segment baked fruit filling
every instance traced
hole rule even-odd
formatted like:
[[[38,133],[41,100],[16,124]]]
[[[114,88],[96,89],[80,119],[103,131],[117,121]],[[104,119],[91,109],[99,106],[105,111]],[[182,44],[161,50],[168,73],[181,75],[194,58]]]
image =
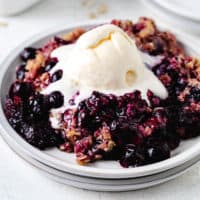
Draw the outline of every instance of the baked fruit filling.
[[[94,90],[86,97],[78,100],[82,90],[77,90],[67,101],[68,108],[66,105],[66,97],[60,90],[53,90],[49,93],[42,92],[50,86],[54,85],[64,78],[65,72],[61,69],[54,70],[60,61],[57,57],[52,57],[52,52],[57,49],[64,46],[76,44],[77,40],[88,30],[77,29],[62,36],[57,36],[50,40],[45,46],[40,48],[28,47],[23,50],[20,56],[21,60],[21,65],[16,67],[16,81],[12,83],[5,105],[5,113],[10,124],[27,142],[36,147],[43,150],[50,147],[57,147],[63,151],[75,153],[77,162],[82,165],[99,160],[118,160],[122,167],[134,167],[162,161],[170,157],[170,152],[179,146],[180,140],[198,136],[200,132],[200,63],[199,59],[188,56],[184,49],[172,33],[161,31],[157,28],[153,20],[143,17],[138,22],[134,23],[128,20],[113,20],[110,24],[117,26],[131,38],[135,41],[137,48],[143,54],[147,57],[152,58],[155,62],[144,62],[147,69],[151,71],[162,84],[168,93],[167,97],[163,98],[155,94],[155,88],[150,88],[145,91],[146,98],[144,98],[144,92],[138,89],[134,89],[119,95],[111,92],[105,93],[100,90]],[[135,74],[134,71],[127,71],[128,84],[133,82]],[[52,118],[56,120],[57,124],[53,125]],[[82,76],[86,69],[83,69]],[[74,74],[78,72],[73,71]]]

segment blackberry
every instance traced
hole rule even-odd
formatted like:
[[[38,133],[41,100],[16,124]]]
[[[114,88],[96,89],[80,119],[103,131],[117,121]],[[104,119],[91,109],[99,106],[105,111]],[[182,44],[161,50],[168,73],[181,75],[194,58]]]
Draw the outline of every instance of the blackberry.
[[[182,139],[185,139],[198,136],[200,133],[199,134],[200,126],[200,114],[199,110],[195,110],[199,108],[199,103],[194,104],[193,102],[192,105],[188,106],[184,106],[180,107],[180,109],[178,115],[178,120],[177,131],[179,135]],[[193,107],[194,105],[194,109]]]
[[[37,121],[42,119],[43,118],[47,118],[48,116],[48,111],[45,109],[44,104],[44,99],[43,95],[37,94],[33,96],[32,96],[28,99],[27,106],[25,109],[27,109],[28,113],[28,116],[26,116],[32,120],[36,120]]]
[[[6,106],[5,111],[6,117],[7,117],[10,124],[16,131],[19,131],[19,129],[22,119],[23,121],[22,117],[21,108],[18,104],[18,107],[16,106],[12,100],[13,99],[7,99],[6,102]]]
[[[44,149],[49,147],[58,146],[64,142],[62,139],[61,135],[55,132],[50,126],[50,125],[44,123],[31,125],[27,123],[22,122],[20,129],[20,134],[25,138],[27,142],[34,146],[39,148],[40,149]]]

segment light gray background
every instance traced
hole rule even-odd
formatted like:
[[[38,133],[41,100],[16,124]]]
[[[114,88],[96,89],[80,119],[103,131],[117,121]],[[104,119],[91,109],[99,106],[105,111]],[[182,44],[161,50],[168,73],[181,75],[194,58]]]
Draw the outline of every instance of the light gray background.
[[[200,191],[200,166],[198,164],[190,170],[184,175],[174,180],[156,187],[138,191],[118,193],[98,192],[94,192],[73,188],[72,187],[59,184],[45,177],[34,168],[20,158],[13,152],[9,148],[0,136],[0,200],[29,200],[44,199],[53,200],[57,199],[62,200],[66,200],[71,199],[76,200],[110,200],[124,200],[135,199],[139,200],[143,199],[154,200],[160,199],[165,200],[174,200],[172,199],[181,200],[187,199],[194,200],[199,199]],[[88,16],[90,13],[95,11],[95,7],[90,8],[82,6],[80,0],[46,0],[35,6],[29,10],[17,16],[9,17],[6,18],[0,17],[0,22],[3,21],[8,22],[8,27],[0,27],[0,61],[5,57],[10,50],[22,41],[30,37],[35,34],[53,26],[65,23],[67,25],[76,22],[85,22],[89,20]],[[116,18],[127,18],[135,20],[142,15],[154,17],[155,20],[160,20],[153,12],[142,6],[145,6],[138,0],[118,0],[100,1],[96,0],[95,3],[105,2],[108,7],[108,12],[98,17],[99,20]]]

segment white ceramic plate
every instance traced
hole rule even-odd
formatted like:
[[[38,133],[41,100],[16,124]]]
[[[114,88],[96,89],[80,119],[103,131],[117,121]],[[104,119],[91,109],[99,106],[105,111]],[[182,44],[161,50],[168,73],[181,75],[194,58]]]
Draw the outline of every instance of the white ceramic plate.
[[[72,175],[69,178],[69,174],[55,170],[46,166],[45,166],[38,162],[34,160],[30,161],[31,160],[27,161],[37,167],[38,170],[48,177],[60,183],[84,189],[92,190],[97,191],[125,191],[142,189],[160,184],[166,182],[175,178],[181,175],[186,172],[194,165],[198,162],[199,158],[197,159],[196,157],[196,159],[186,164],[176,168],[172,170],[168,170],[164,172],[146,177],[137,178],[129,179],[114,179],[110,180],[102,179],[94,179]]]
[[[18,54],[19,54],[25,46],[36,46],[40,47],[50,38],[55,35],[59,35],[72,30],[77,26],[68,26],[72,28],[58,27],[51,30],[46,31],[36,36],[25,42],[12,51],[10,54],[1,65],[0,84],[1,107],[0,108],[0,126],[2,135],[12,144],[16,143],[17,145],[22,147],[26,153],[26,155],[31,157],[49,166],[69,173],[90,177],[95,177],[103,178],[105,177],[113,179],[138,177],[155,174],[181,165],[197,157],[200,153],[200,137],[195,138],[181,143],[180,147],[173,152],[173,156],[171,158],[161,162],[150,165],[135,168],[131,168],[125,169],[119,166],[119,164],[115,161],[100,161],[90,165],[86,166],[80,166],[75,163],[74,155],[70,154],[64,153],[55,148],[50,150],[41,151],[34,147],[30,145],[19,136],[12,128],[7,121],[4,114],[2,107],[4,103],[6,94],[11,83],[14,79],[15,73],[15,67],[19,62]],[[177,36],[181,42],[185,45],[188,51],[192,54],[200,54],[199,48],[195,41],[188,37],[177,33]],[[80,27],[90,28],[97,25],[97,24],[90,25],[85,25],[78,26]]]
[[[0,14],[3,15],[13,15],[19,13],[32,6],[41,0],[18,0],[20,1],[12,0],[0,0]]]
[[[200,14],[199,10],[200,6],[200,2],[197,0],[184,1],[182,0],[152,0],[160,6],[180,16],[191,19],[192,20],[200,21]]]
[[[194,165],[199,161],[199,156],[190,161],[180,166],[160,173],[142,177],[137,178],[121,179],[106,179],[92,178],[81,176],[70,174],[56,169],[48,166],[36,160],[29,156],[27,156],[22,147],[18,146],[17,148],[17,144],[10,144],[9,141],[6,141],[12,149],[14,151],[20,156],[27,161],[45,175],[50,178],[60,183],[80,188],[98,191],[124,191],[141,189],[149,187],[160,184],[173,179],[181,175]]]
[[[196,162],[194,162],[187,166],[182,167],[182,169],[174,170],[175,171],[170,171],[170,173],[163,173],[158,175],[158,176],[153,175],[141,180],[134,181],[136,180],[132,179],[125,180],[126,184],[123,184],[124,180],[112,180],[112,184],[108,184],[102,183],[106,181],[105,180],[101,181],[102,180],[97,180],[95,181],[99,183],[91,183],[86,180],[86,182],[81,182],[76,180],[78,178],[75,176],[73,177],[75,180],[69,180],[68,178],[60,176],[55,175],[51,173],[49,173],[50,170],[48,169],[44,171],[41,171],[48,177],[60,183],[84,189],[92,190],[97,191],[117,191],[117,192],[121,191],[125,191],[142,189],[154,186],[171,180],[187,172],[192,166],[196,164]]]
[[[170,11],[162,6],[161,6],[154,1],[144,0],[142,0],[143,4],[149,8],[149,9],[153,11],[153,13],[154,13],[159,16],[162,21],[164,21],[168,24],[172,25],[172,26],[183,30],[188,33],[189,32],[194,34],[198,34],[200,33],[200,29],[199,22],[200,21],[192,20],[189,18],[184,17],[180,15],[175,14],[175,13]],[[162,2],[164,1],[160,1],[158,2]]]

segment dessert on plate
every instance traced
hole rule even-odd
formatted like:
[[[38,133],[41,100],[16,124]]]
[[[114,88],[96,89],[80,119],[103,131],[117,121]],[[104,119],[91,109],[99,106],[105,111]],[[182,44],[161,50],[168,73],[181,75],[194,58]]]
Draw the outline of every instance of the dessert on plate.
[[[124,167],[134,167],[158,162],[169,158],[172,150],[178,147],[181,140],[200,135],[200,59],[190,57],[172,33],[159,30],[152,19],[141,17],[137,23],[127,20],[113,20],[109,23],[100,25],[90,30],[86,30],[78,28],[73,31],[62,36],[56,36],[41,48],[27,47],[20,54],[21,63],[16,69],[16,79],[10,87],[5,106],[5,113],[10,124],[28,143],[42,150],[47,148],[56,147],[65,152],[75,152],[77,163],[83,165],[100,160],[117,160]]]

